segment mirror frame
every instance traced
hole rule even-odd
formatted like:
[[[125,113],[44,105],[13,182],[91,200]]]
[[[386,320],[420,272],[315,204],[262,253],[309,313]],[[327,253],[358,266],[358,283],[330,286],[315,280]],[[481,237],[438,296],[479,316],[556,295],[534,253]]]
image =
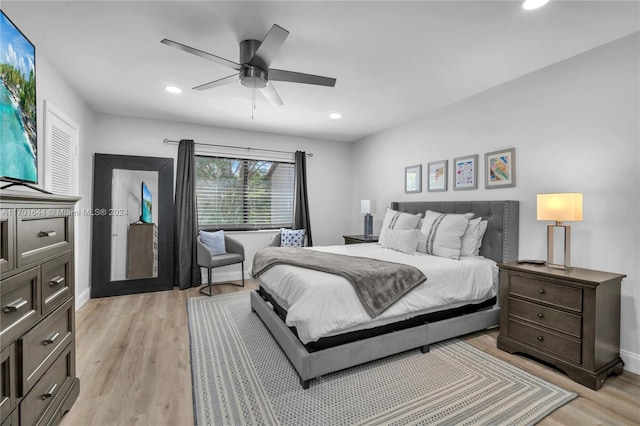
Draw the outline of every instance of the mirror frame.
[[[111,281],[111,250],[112,220],[110,214],[102,215],[92,214],[92,257],[91,280],[91,298],[168,290],[173,288],[174,217],[173,172],[173,158],[148,157],[105,154],[94,154],[93,212],[112,209],[112,177],[114,169],[158,171],[158,205],[158,222],[164,225],[158,231],[158,276],[152,278]]]

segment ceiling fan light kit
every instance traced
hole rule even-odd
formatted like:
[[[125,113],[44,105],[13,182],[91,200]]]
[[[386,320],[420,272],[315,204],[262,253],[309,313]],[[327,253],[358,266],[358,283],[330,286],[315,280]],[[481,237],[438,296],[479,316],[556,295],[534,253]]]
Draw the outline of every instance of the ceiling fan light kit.
[[[289,34],[288,31],[279,26],[274,24],[262,41],[248,39],[241,42],[239,46],[239,55],[240,63],[236,63],[227,59],[196,49],[168,39],[163,39],[161,43],[231,68],[239,72],[229,76],[194,87],[195,90],[204,90],[223,85],[234,83],[239,80],[242,85],[253,90],[257,89],[271,104],[279,106],[284,104],[270,81],[270,75],[272,81],[282,81],[331,87],[335,87],[336,79],[332,78],[283,70],[272,69],[268,68]]]

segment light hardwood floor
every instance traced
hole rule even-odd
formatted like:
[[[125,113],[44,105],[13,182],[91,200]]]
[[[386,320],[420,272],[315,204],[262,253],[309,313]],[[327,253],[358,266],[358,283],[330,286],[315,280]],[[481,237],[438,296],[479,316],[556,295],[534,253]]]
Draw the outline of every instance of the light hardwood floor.
[[[178,290],[89,300],[76,314],[77,344],[77,373],[81,381],[80,395],[71,410],[63,417],[62,426],[81,425],[193,425],[189,341],[186,310],[186,298],[200,296],[196,287],[185,291]],[[562,407],[543,420],[539,425],[640,425],[640,376],[625,372],[621,376],[609,378],[598,392],[575,383],[559,371],[523,356],[511,355],[496,348],[497,330],[471,334],[465,338],[468,342],[487,352],[580,395],[577,399]],[[257,288],[255,281],[248,281],[245,288],[227,285],[214,287],[214,294]]]

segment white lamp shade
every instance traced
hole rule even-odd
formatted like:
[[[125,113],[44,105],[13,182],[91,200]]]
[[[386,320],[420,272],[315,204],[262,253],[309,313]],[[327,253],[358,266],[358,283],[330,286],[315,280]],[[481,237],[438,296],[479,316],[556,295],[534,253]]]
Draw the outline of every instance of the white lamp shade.
[[[583,193],[556,193],[554,194],[537,194],[537,220],[564,222],[565,221],[582,221],[583,217]]]
[[[364,214],[371,214],[375,213],[376,207],[376,205],[375,200],[361,200],[361,213]]]

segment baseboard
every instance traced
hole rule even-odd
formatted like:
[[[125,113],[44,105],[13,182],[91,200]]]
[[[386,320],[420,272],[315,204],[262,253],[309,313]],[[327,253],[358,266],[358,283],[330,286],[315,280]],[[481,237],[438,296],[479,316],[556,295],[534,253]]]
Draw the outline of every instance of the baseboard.
[[[624,362],[624,370],[628,371],[632,373],[640,375],[640,355],[629,351],[621,350],[620,352],[620,356]]]
[[[90,298],[90,288],[88,288],[76,297],[76,302],[75,309],[76,311],[80,309]]]

